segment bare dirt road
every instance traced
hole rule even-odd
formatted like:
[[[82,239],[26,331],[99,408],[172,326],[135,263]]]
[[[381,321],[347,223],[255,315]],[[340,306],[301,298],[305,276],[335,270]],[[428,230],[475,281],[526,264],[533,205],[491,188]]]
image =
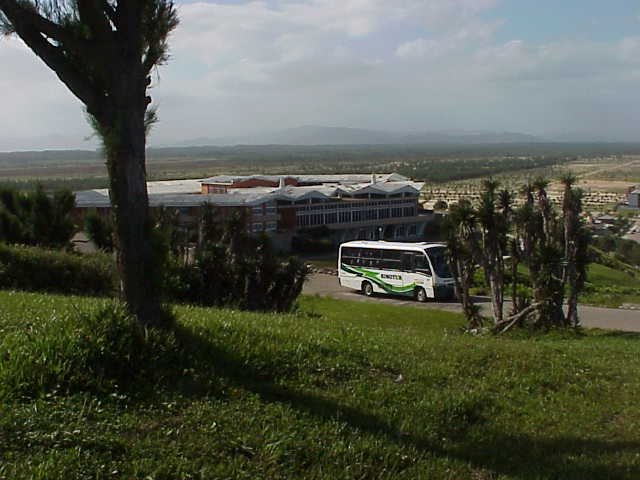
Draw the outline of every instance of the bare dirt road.
[[[392,305],[409,306],[419,308],[436,309],[457,312],[461,311],[459,304],[452,302],[434,302],[420,303],[399,297],[392,297],[384,295],[372,297],[366,297],[355,291],[340,286],[336,276],[324,274],[312,274],[303,289],[303,294],[327,296],[338,299],[369,302],[377,302]],[[581,324],[588,328],[598,328],[631,332],[640,332],[640,311],[634,310],[613,309],[587,306],[580,306],[579,311]],[[487,313],[490,308],[489,300],[480,298],[478,302]]]

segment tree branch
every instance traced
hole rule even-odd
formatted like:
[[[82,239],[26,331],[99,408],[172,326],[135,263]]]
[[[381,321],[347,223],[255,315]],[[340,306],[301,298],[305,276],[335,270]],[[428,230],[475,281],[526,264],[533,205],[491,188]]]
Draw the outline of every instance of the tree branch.
[[[33,8],[28,8],[22,3],[15,0],[0,0],[0,9],[6,16],[9,21],[15,26],[16,23],[27,24],[48,37],[56,41],[61,42],[70,39],[69,34],[64,27],[49,20],[41,15]]]
[[[102,7],[105,13],[112,24],[117,28],[117,13],[114,7],[106,0],[102,0]]]
[[[518,313],[514,315],[509,317],[501,322],[496,324],[494,327],[494,331],[496,331],[499,333],[505,333],[515,325],[520,322],[523,318],[536,309],[542,304],[538,303],[534,303],[529,306]]]
[[[98,0],[76,0],[81,21],[89,26],[94,37],[102,41],[107,41],[113,32],[106,14],[103,8],[106,1]]]

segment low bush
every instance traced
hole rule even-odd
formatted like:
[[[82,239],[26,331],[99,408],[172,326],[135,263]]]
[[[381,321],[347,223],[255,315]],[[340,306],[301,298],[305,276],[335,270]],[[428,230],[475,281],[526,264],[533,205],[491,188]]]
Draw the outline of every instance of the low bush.
[[[276,254],[269,238],[265,235],[253,236],[248,233],[247,216],[235,215],[223,222],[219,221],[220,214],[213,207],[204,206],[201,221],[201,239],[191,261],[182,260],[174,254],[167,256],[164,267],[164,295],[168,301],[209,306],[227,306],[245,310],[287,312],[294,309],[296,300],[300,294],[307,275],[305,263],[294,257],[285,260]],[[166,225],[159,230],[164,233],[158,237],[166,245],[172,245],[170,238],[173,228]]]
[[[226,306],[253,311],[265,311],[288,312],[294,308],[296,300],[301,292],[307,273],[306,264],[294,257],[283,260],[269,254],[262,255],[264,243],[257,242],[253,254],[231,257],[223,245],[209,245],[205,250],[198,252],[194,263],[185,265],[173,259],[167,265],[165,269],[164,296],[167,300],[172,302],[196,304],[204,306]]]
[[[54,315],[46,319],[6,333],[0,337],[0,348],[3,354],[0,358],[0,398],[33,398],[49,393],[63,394],[77,392],[110,393],[128,391],[132,386],[139,393],[159,382],[172,370],[171,365],[178,365],[178,349],[175,335],[170,332],[143,328],[117,304],[109,304],[91,313],[67,314],[59,318]]]
[[[9,246],[0,243],[0,288],[88,295],[111,295],[116,289],[117,282],[114,260],[107,254],[78,255],[62,251],[48,250],[36,247],[16,246]]]

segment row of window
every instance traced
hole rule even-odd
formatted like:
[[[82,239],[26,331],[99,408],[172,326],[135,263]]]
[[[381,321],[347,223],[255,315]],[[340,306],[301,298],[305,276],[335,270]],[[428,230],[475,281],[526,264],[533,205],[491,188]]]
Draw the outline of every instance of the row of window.
[[[273,232],[277,230],[277,223],[275,222],[268,222],[264,223],[260,222],[257,222],[252,224],[252,232],[254,233],[267,232]]]
[[[343,247],[341,253],[341,262],[346,265],[372,268],[386,270],[421,271],[426,272],[430,272],[429,264],[425,254],[420,252],[399,250],[389,250],[353,247]]]
[[[263,209],[263,205],[260,205],[252,207],[251,212],[254,217],[266,215],[268,216],[271,215],[276,215],[277,213],[277,207],[274,205],[268,205],[264,208]]]
[[[321,203],[315,203],[302,205],[296,209],[299,211],[320,210],[335,210],[359,208],[366,208],[385,207],[404,204],[407,205],[415,205],[415,201],[413,202],[404,199],[402,200],[390,200],[378,201],[356,202],[343,202]]]
[[[410,224],[409,226],[399,225],[394,227],[393,233],[387,234],[384,229],[379,231],[373,230],[360,230],[360,231],[356,238],[359,240],[375,240],[383,238],[390,240],[393,239],[400,239],[405,238],[405,230],[407,236],[415,237],[417,234],[417,224]]]
[[[417,215],[417,209],[414,205],[409,207],[401,207],[388,209],[371,209],[324,213],[319,213],[297,212],[297,225],[300,227],[319,225],[327,225],[339,223],[351,223],[385,219],[390,218],[412,217]]]

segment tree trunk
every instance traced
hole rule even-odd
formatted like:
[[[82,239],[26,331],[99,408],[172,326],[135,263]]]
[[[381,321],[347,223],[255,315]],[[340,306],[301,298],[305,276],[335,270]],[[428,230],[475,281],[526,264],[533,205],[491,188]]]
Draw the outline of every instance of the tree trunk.
[[[160,327],[165,326],[166,317],[162,313],[160,301],[160,259],[155,258],[152,239],[152,230],[146,181],[145,127],[144,122],[145,108],[136,104],[134,99],[125,94],[125,98],[113,119],[113,124],[104,128],[108,132],[114,132],[105,141],[110,181],[110,194],[116,228],[118,269],[120,274],[120,293],[129,310],[142,325]]]
[[[512,305],[511,314],[512,316],[518,313],[520,309],[519,301],[518,296],[518,280],[517,276],[518,272],[518,261],[516,257],[516,253],[514,252],[512,253],[511,268],[512,281],[511,285]]]
[[[579,323],[578,314],[578,294],[577,275],[575,265],[575,259],[570,266],[568,274],[569,291],[568,300],[568,308],[566,317],[566,321],[569,326],[577,327]]]
[[[491,298],[495,324],[501,323],[503,319],[503,288],[504,276],[499,274],[497,271],[497,266],[493,265],[492,270],[489,274],[490,289],[491,293]]]

